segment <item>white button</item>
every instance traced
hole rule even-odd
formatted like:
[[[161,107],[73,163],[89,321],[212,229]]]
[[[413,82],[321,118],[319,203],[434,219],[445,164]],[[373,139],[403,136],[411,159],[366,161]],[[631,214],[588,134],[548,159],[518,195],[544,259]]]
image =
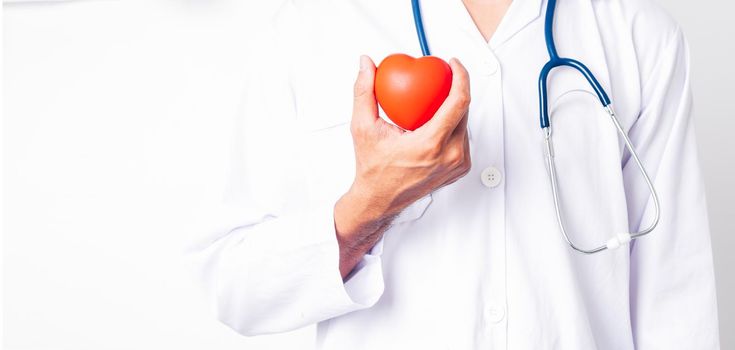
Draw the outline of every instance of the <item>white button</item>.
[[[495,306],[491,306],[486,309],[485,316],[488,322],[494,323],[498,323],[502,321],[505,317],[505,309],[504,307],[497,305],[493,305]]]
[[[500,184],[502,179],[502,175],[499,169],[495,167],[491,166],[484,169],[481,174],[481,180],[484,185],[489,188],[495,188]]]

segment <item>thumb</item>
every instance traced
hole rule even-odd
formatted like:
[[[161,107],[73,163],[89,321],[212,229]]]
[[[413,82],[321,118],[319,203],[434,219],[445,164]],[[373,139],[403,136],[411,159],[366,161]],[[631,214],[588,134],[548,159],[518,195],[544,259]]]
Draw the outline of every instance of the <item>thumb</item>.
[[[372,60],[366,55],[360,56],[360,68],[358,76],[354,85],[353,121],[362,122],[374,122],[378,117],[378,113],[377,104],[374,92],[374,84],[376,68]]]

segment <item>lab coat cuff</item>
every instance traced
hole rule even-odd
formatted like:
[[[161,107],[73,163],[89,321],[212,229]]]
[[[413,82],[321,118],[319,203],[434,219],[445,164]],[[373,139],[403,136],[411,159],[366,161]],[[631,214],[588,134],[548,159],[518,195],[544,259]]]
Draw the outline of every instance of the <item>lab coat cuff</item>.
[[[384,285],[381,254],[382,254],[383,236],[366,254],[365,254],[345,280],[344,285],[345,293],[354,301],[360,304],[371,306],[375,304],[383,293]]]
[[[324,216],[328,218],[329,225],[325,225],[324,231],[330,235],[330,247],[332,258],[334,264],[330,272],[332,275],[332,286],[334,293],[328,293],[337,296],[340,304],[349,305],[347,308],[353,310],[361,309],[371,307],[378,301],[384,290],[384,285],[382,263],[380,256],[382,254],[383,242],[383,237],[362,257],[347,277],[343,281],[339,268],[339,246],[334,225],[333,214],[333,206],[329,206],[329,213]]]

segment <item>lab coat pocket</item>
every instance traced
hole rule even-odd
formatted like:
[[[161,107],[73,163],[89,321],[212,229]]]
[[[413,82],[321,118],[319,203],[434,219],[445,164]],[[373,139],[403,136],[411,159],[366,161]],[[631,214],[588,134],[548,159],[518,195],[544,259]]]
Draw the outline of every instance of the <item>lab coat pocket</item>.
[[[393,224],[399,224],[417,220],[422,217],[433,200],[431,192],[429,194],[417,200],[408,206],[393,220]]]

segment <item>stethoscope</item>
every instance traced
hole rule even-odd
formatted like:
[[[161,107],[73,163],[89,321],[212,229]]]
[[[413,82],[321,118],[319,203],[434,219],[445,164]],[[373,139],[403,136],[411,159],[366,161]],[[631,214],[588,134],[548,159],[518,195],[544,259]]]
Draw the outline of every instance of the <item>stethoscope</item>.
[[[651,232],[657,225],[660,219],[660,205],[658,197],[651,180],[640,160],[627,134],[623,129],[612,108],[611,102],[606,92],[590,70],[582,63],[573,59],[559,57],[555,45],[553,34],[553,23],[555,12],[556,0],[548,0],[545,18],[545,40],[550,59],[542,68],[539,79],[539,87],[540,125],[543,132],[546,152],[546,159],[557,220],[561,233],[568,244],[576,251],[587,254],[591,254],[603,251],[607,249],[615,249]],[[619,233],[600,246],[590,249],[581,248],[572,242],[565,228],[560,205],[552,139],[552,130],[548,114],[547,85],[548,76],[553,69],[562,66],[567,66],[575,69],[583,75],[594,90],[604,109],[609,115],[619,134],[623,137],[625,144],[646,182],[655,206],[655,217],[653,221],[647,228],[635,233]],[[425,33],[419,4],[419,0],[412,0],[412,6],[415,25],[422,52],[424,56],[430,55]]]

